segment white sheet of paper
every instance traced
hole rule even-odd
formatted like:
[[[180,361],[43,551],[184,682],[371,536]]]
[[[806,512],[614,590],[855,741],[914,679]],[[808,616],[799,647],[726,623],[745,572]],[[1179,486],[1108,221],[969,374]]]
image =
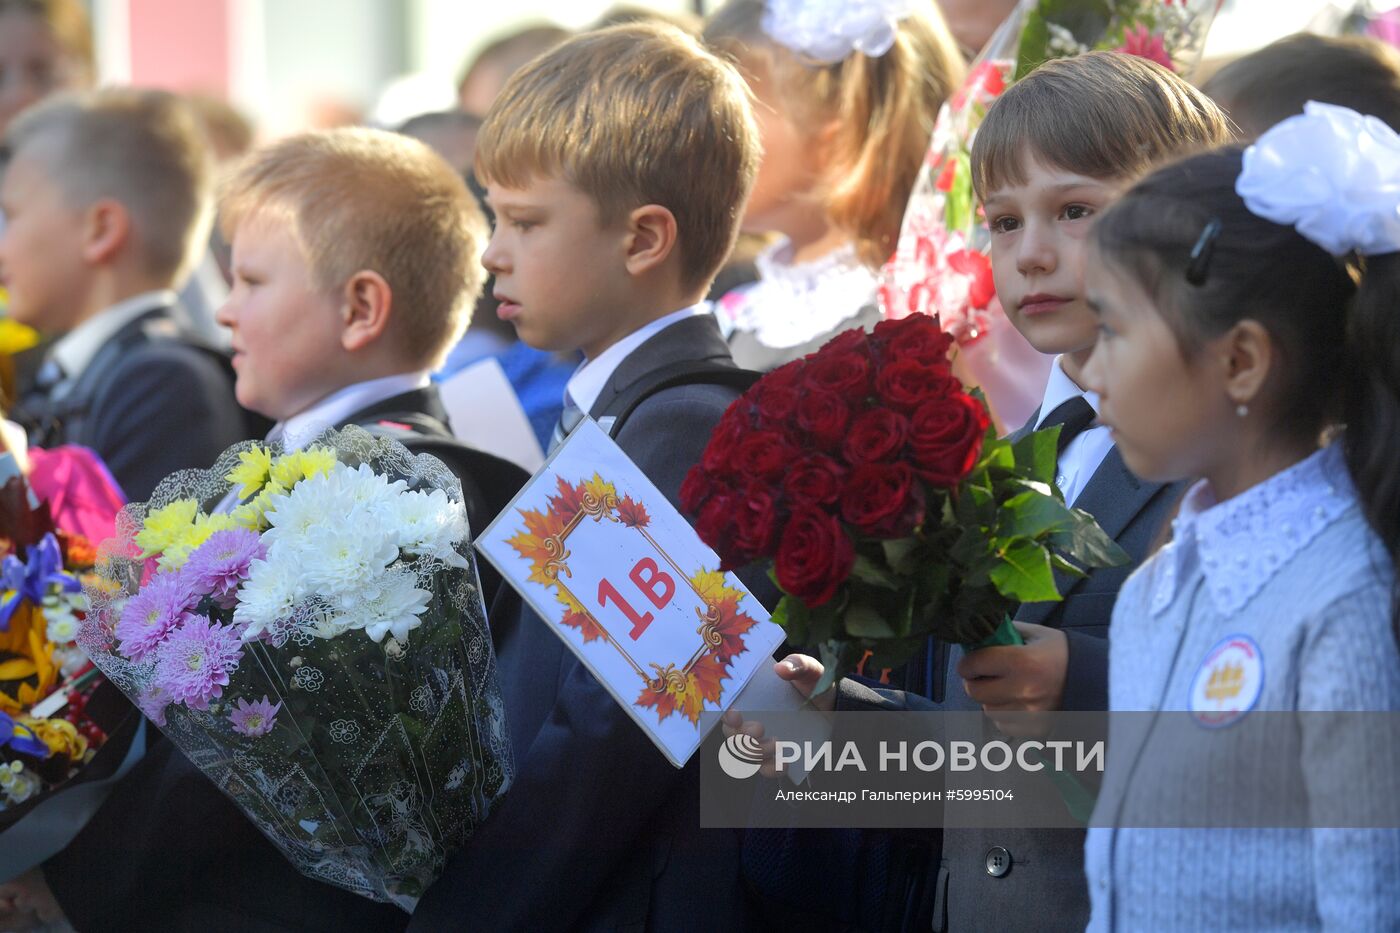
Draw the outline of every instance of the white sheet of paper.
[[[595,422],[585,419],[495,521],[474,543],[596,677],[674,765],[682,767],[704,738],[701,713],[727,710],[759,667],[767,666],[784,633],[735,575],[718,573],[719,560],[672,505]]]
[[[439,391],[456,437],[468,445],[508,460],[532,473],[544,463],[544,453],[518,397],[499,363],[495,359],[487,358],[461,370],[439,383]]]

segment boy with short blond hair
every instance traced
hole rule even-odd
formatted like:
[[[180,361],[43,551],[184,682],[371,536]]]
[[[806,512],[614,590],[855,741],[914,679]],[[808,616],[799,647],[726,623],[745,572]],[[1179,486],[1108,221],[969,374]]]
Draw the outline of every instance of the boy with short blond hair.
[[[356,424],[442,458],[458,473],[472,527],[484,527],[518,490],[526,476],[515,466],[452,442],[445,411],[428,375],[462,332],[485,275],[477,260],[485,234],[484,217],[459,176],[425,145],[405,137],[362,128],[295,135],[254,152],[224,184],[220,221],[232,247],[234,284],[218,319],[231,329],[238,399],[275,422],[271,436],[288,448],[303,447],[328,428]],[[79,929],[103,928],[102,916],[120,916],[132,928],[209,928],[244,924],[246,913],[281,929],[398,931],[408,920],[399,908],[375,903],[299,874],[219,790],[167,743],[146,757],[72,846],[45,864],[44,874],[64,911]],[[130,856],[114,864],[110,854],[120,846]],[[256,909],[245,901],[249,890],[260,891]],[[483,592],[494,584],[483,572]]]
[[[703,295],[732,246],[758,159],[757,135],[741,76],[681,31],[661,25],[631,25],[593,32],[571,39],[514,75],[488,114],[479,139],[476,168],[498,220],[482,262],[495,274],[501,314],[532,347],[583,351],[586,361],[569,381],[559,438],[587,413],[612,430],[619,445],[674,503],[686,471],[698,460],[711,430],[740,390],[722,381],[737,372]],[[498,599],[491,621],[517,765],[516,780],[499,808],[449,864],[414,913],[411,929],[622,929],[741,928],[746,921],[735,834],[698,827],[698,766],[674,769],[557,636],[516,601],[512,613]],[[677,372],[699,368],[714,378],[651,390]]]
[[[175,290],[182,284],[207,233],[211,210],[211,170],[202,134],[178,97],[158,92],[109,90],[50,99],[14,120],[4,136],[8,158],[0,199],[7,220],[0,238],[0,272],[9,291],[9,316],[55,339],[31,384],[24,388],[14,416],[28,427],[31,442],[45,447],[74,442],[91,447],[104,459],[129,499],[146,500],[161,478],[180,469],[207,465],[226,447],[249,436],[250,426],[233,399],[226,360],[177,325]]]

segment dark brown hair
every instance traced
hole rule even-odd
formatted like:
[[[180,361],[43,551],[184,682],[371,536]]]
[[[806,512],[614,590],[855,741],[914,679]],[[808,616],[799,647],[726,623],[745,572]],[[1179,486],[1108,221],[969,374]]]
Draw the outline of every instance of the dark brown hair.
[[[1250,140],[1290,115],[1302,114],[1305,102],[1312,100],[1340,105],[1376,117],[1400,131],[1400,52],[1378,40],[1362,36],[1328,37],[1307,33],[1300,33],[1280,39],[1219,69],[1202,87],[1227,113],[1240,129],[1241,139]]]
[[[1094,52],[1048,62],[1014,84],[991,106],[975,137],[971,160],[973,186],[981,199],[1001,186],[1025,182],[1025,159],[1029,153],[1047,165],[1096,179],[1133,178],[1168,157],[1221,144],[1231,139],[1228,119],[1206,96],[1166,68],[1139,57],[1116,52]]]

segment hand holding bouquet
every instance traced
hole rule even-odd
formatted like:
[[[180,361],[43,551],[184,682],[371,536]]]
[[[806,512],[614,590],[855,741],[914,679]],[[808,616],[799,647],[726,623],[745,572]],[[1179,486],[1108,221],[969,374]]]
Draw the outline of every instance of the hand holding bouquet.
[[[447,852],[464,841],[510,783],[512,761],[458,481],[437,459],[411,455],[399,444],[350,427],[301,452],[282,453],[274,446],[240,445],[226,452],[212,471],[177,474],[160,484],[151,503],[127,507],[101,569],[119,594],[97,592],[80,640],[96,662],[304,873],[409,909],[440,869]]]
[[[878,668],[902,663],[931,636],[971,646],[1019,641],[1008,617],[1020,602],[1058,600],[1055,571],[1073,574],[1126,561],[1126,556],[1086,513],[1067,507],[1053,484],[1058,428],[1035,432],[1014,443],[996,437],[981,399],[964,391],[946,360],[952,340],[933,317],[914,315],[877,325],[872,335],[855,329],[837,336],[817,352],[766,375],[729,408],[681,491],[683,507],[696,517],[698,534],[719,554],[727,571],[761,559],[773,560],[773,577],[785,595],[772,618],[786,629],[790,645],[816,647],[826,668],[816,693],[853,668],[867,650]]]

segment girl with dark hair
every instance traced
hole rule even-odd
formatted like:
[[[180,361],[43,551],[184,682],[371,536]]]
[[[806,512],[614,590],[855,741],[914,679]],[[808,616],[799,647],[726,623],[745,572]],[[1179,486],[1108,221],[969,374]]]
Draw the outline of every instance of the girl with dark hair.
[[[1114,710],[1185,710],[1202,728],[1229,728],[1254,711],[1393,711],[1400,708],[1396,573],[1400,543],[1400,137],[1382,122],[1340,107],[1310,102],[1304,114],[1284,121],[1247,150],[1227,149],[1181,161],[1147,177],[1101,217],[1092,234],[1097,257],[1086,269],[1086,292],[1100,322],[1100,338],[1082,374],[1129,468],[1158,482],[1197,476],[1172,527],[1172,539],[1124,584],[1114,610],[1110,639],[1110,707]],[[1297,760],[1277,761],[1247,777],[1252,801],[1269,800],[1291,775],[1306,787],[1308,815],[1293,829],[1142,829],[1122,817],[1165,754],[1159,727],[1144,741],[1114,742],[1085,856],[1093,907],[1090,929],[1398,929],[1400,902],[1390,889],[1400,872],[1400,829],[1331,829],[1317,814],[1342,796],[1359,804],[1391,798],[1400,751],[1380,737],[1362,769],[1337,779],[1325,760],[1336,750],[1336,735],[1300,716]],[[1185,810],[1204,813],[1222,784],[1199,759],[1183,761],[1171,794]]]

